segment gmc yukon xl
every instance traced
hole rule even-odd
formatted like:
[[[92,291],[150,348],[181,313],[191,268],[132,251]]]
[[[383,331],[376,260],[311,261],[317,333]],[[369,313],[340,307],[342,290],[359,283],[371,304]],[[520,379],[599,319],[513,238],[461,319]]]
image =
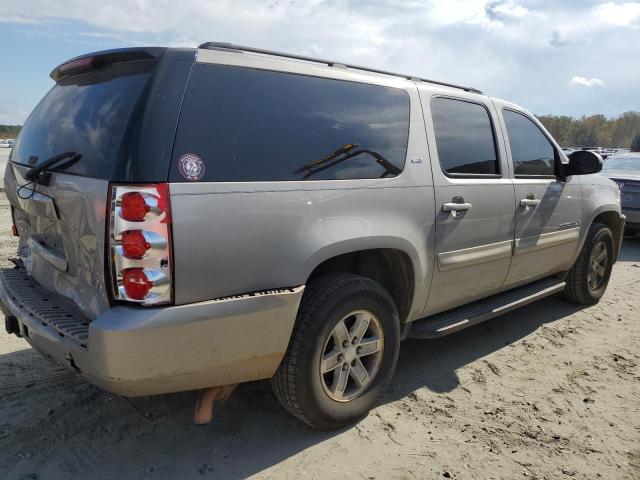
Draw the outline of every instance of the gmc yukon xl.
[[[128,397],[200,389],[195,421],[208,421],[214,400],[224,399],[238,383],[270,378],[277,398],[290,413],[317,429],[329,429],[351,424],[368,413],[392,378],[402,338],[438,338],[555,293],[580,304],[595,304],[603,295],[619,251],[624,223],[617,184],[597,174],[603,162],[594,152],[577,151],[567,157],[535,117],[517,105],[484,95],[476,89],[346,64],[221,43],[206,43],[195,49],[135,48],[98,52],[70,60],[51,71],[54,86],[31,113],[13,148],[4,181],[19,245],[14,268],[0,271],[0,300],[9,332],[24,337],[36,350],[105,389]]]

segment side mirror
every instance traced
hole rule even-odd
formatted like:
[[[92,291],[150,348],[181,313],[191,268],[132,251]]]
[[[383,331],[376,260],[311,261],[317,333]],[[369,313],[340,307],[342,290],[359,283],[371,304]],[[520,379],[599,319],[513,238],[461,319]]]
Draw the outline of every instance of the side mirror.
[[[568,157],[570,159],[568,164],[564,166],[564,172],[566,176],[577,175],[584,175],[597,173],[601,171],[603,166],[603,161],[601,156],[593,151],[583,150],[573,151]]]

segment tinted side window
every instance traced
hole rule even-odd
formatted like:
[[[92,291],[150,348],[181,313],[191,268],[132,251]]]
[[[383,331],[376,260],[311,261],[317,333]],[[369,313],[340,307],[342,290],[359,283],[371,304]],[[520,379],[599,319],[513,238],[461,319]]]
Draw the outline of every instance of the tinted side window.
[[[228,66],[195,64],[183,105],[176,141],[170,175],[171,181],[184,181],[189,177],[179,166],[181,157],[189,153],[201,157],[205,176],[196,179],[219,182],[347,179],[389,177],[398,175],[404,167],[409,132],[409,97],[405,91],[393,88],[284,73]]]
[[[502,110],[510,146],[515,175],[555,176],[555,150],[553,146],[537,125],[524,115],[508,110]]]
[[[432,100],[431,107],[439,160],[443,171],[448,174],[485,174],[495,175],[500,173],[492,124],[488,112],[484,106],[466,101],[437,97]]]

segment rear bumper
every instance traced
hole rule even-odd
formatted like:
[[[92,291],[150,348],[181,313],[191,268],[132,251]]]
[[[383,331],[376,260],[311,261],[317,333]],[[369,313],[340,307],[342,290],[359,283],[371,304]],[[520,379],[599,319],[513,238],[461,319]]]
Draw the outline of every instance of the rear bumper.
[[[270,291],[186,305],[150,309],[119,306],[110,309],[91,322],[80,319],[87,329],[86,336],[79,332],[80,324],[53,323],[46,312],[32,308],[27,293],[16,289],[16,280],[0,269],[0,305],[4,313],[17,319],[21,333],[29,343],[47,357],[85,377],[92,383],[117,394],[129,396],[151,395],[238,383],[272,377],[287,348],[304,287]],[[69,309],[67,305],[40,289],[38,293],[47,296],[52,306]],[[76,335],[67,334],[68,324],[76,328]]]

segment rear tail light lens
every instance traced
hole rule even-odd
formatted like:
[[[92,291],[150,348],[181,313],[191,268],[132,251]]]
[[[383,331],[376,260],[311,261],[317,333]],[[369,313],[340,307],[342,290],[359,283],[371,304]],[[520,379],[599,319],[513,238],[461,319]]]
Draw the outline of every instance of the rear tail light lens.
[[[123,232],[121,237],[122,253],[124,257],[131,259],[142,259],[145,255],[147,251],[151,248],[151,244],[146,239],[142,231],[138,230],[131,230]]]
[[[122,273],[124,291],[128,297],[134,300],[144,300],[153,286],[153,284],[146,275],[142,268],[131,268],[129,269],[125,269]]]
[[[123,219],[128,221],[137,222],[142,222],[151,210],[151,206],[147,202],[147,198],[141,192],[128,192],[123,194],[120,205],[120,214]]]
[[[170,304],[172,300],[171,222],[169,192],[167,184],[152,184],[148,185],[112,185],[110,193],[110,208],[108,242],[112,291],[114,299],[148,305]]]

